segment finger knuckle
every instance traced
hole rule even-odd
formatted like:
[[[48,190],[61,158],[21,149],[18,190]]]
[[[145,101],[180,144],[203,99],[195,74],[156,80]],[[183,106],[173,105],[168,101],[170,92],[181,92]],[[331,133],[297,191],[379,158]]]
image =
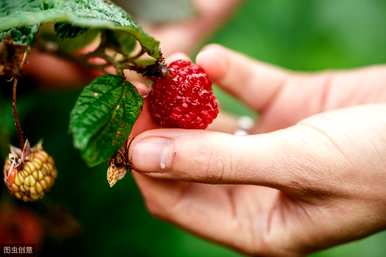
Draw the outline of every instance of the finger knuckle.
[[[241,167],[246,165],[240,163],[241,160],[232,148],[232,146],[225,143],[223,143],[230,139],[224,139],[222,135],[212,135],[208,136],[200,134],[200,137],[189,138],[189,140],[176,140],[174,154],[170,170],[174,172],[178,173],[178,178],[187,179],[195,181],[203,181],[214,184],[221,183],[234,179],[237,175],[236,171]]]
[[[196,161],[196,170],[197,176],[202,178],[211,183],[215,184],[223,182],[225,178],[228,171],[227,158],[222,154],[220,154],[213,150],[208,147],[202,149],[202,153],[198,153],[202,157],[197,156]]]
[[[207,167],[206,176],[209,182],[214,183],[220,183],[224,181],[225,173],[226,173],[225,166],[225,161],[224,157],[220,156],[216,156],[213,152],[211,154],[207,161]]]

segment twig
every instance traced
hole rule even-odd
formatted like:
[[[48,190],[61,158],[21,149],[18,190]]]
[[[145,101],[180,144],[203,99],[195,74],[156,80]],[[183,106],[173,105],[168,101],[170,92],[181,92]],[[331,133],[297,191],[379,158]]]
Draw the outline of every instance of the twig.
[[[22,129],[20,119],[17,110],[17,88],[18,80],[15,76],[13,79],[12,104],[12,112],[14,120],[18,138],[19,140],[19,145],[20,149],[23,149],[25,141],[24,133]]]

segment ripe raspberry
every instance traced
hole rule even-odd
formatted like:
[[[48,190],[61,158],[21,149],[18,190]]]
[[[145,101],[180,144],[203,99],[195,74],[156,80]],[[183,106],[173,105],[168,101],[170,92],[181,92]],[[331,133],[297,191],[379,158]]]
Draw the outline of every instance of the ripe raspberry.
[[[11,146],[11,152],[4,166],[4,180],[11,194],[15,196],[18,199],[25,201],[34,201],[42,198],[47,191],[51,188],[57,175],[55,164],[53,158],[44,151],[41,144],[31,148],[27,140],[27,142],[23,150]]]
[[[154,79],[153,89],[149,96],[150,102],[150,110],[153,117],[162,127],[175,127],[193,129],[205,129],[216,117],[219,111],[217,101],[212,91],[211,82],[202,68],[197,65],[185,60],[177,60],[168,65],[168,72],[166,76]]]

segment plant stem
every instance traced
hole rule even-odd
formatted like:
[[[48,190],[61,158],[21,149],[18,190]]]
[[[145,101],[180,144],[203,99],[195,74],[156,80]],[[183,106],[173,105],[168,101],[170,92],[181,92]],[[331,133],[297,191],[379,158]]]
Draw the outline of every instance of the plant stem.
[[[19,145],[20,149],[23,149],[25,141],[24,134],[24,133],[22,129],[20,119],[17,110],[17,88],[18,80],[15,76],[13,79],[12,104],[12,112],[14,120],[18,138],[19,140]]]

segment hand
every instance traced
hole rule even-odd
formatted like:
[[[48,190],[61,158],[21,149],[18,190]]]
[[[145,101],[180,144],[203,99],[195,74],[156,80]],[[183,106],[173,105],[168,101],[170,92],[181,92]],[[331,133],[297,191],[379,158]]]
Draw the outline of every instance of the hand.
[[[386,101],[386,67],[373,67],[345,72],[326,72],[311,74],[304,74],[287,71],[257,62],[218,46],[209,46],[198,55],[196,62],[204,68],[213,81],[262,114],[253,131],[260,134],[245,136],[237,136],[223,133],[197,130],[165,129],[150,130],[138,135],[131,144],[129,157],[135,169],[134,175],[151,213],[176,224],[200,236],[227,245],[245,253],[263,256],[301,256],[322,248],[363,237],[386,228],[386,138],[386,104],[376,104]],[[144,122],[151,128],[150,121],[145,109]]]

